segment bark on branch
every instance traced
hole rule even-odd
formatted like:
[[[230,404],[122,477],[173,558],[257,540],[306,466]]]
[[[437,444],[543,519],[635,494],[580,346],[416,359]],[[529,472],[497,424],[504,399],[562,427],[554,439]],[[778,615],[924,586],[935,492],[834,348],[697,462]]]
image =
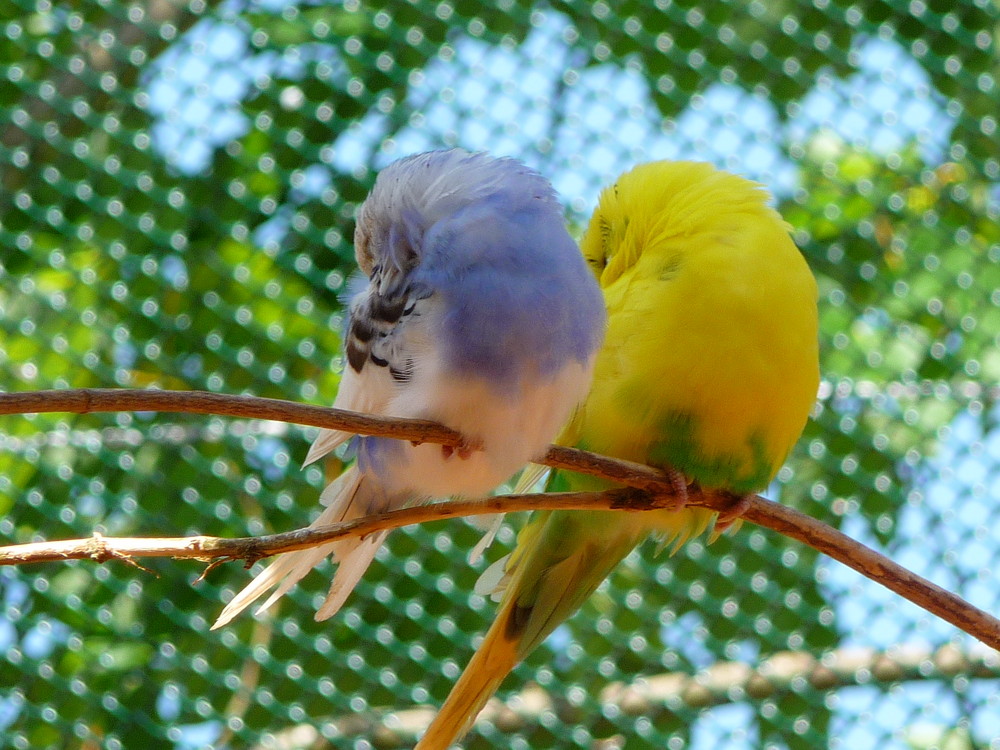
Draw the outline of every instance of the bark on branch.
[[[243,559],[249,563],[274,554],[310,547],[344,536],[363,536],[374,531],[447,518],[536,509],[642,511],[670,508],[675,490],[668,475],[657,469],[561,446],[552,446],[539,462],[554,467],[600,476],[629,486],[600,493],[559,493],[501,496],[474,501],[439,503],[380,514],[347,523],[257,537],[226,539],[204,536],[164,539],[116,539],[96,535],[89,539],[26,544],[0,548],[0,565],[71,559],[92,559],[99,562],[149,556],[222,560]],[[453,430],[431,422],[378,417],[272,399],[194,392],[115,389],[83,389],[0,394],[0,415],[46,412],[169,411],[276,420],[409,440],[459,446],[463,437]],[[741,517],[811,546],[995,648],[1000,650],[1000,620],[824,523],[790,508],[754,495]],[[694,486],[689,493],[688,504],[725,511],[739,498],[724,492],[704,492]]]

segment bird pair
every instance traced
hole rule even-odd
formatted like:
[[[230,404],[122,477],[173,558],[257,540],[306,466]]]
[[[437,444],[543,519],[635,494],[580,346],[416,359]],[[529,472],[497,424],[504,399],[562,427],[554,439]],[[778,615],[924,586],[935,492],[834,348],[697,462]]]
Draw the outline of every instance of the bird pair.
[[[543,452],[551,440],[611,456],[678,471],[705,488],[723,488],[743,495],[763,488],[773,478],[804,426],[818,386],[816,284],[761,186],[697,162],[656,162],[636,167],[603,192],[579,250],[567,232],[555,194],[546,179],[515,161],[454,150],[410,156],[384,169],[357,215],[355,254],[368,283],[351,299],[345,338],[346,366],[334,406],[363,412],[436,420],[461,432],[470,449],[457,451],[324,429],[310,448],[307,464],[351,439],[357,459],[320,496],[326,507],[314,524],[333,523],[442,496],[484,494]],[[584,602],[624,556],[648,535],[676,545],[706,529],[715,515],[703,508],[638,513],[537,511],[520,533],[514,551],[480,581],[500,599],[499,613],[481,645],[416,750],[443,750],[463,735],[508,672]],[[339,563],[328,596],[315,617],[322,620],[336,613],[371,562],[387,531],[280,556],[226,606],[214,627],[220,627],[275,585],[264,610],[329,554]],[[549,491],[608,489],[607,480],[555,470],[546,483]]]

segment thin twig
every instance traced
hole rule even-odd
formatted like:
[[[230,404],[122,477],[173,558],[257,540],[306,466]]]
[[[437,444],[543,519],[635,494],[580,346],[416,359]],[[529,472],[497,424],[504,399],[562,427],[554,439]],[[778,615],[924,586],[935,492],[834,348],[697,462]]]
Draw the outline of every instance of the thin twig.
[[[559,493],[501,496],[475,501],[455,501],[393,511],[334,526],[311,528],[267,536],[233,539],[200,536],[176,539],[114,539],[105,537],[59,542],[43,542],[0,548],[0,565],[71,559],[91,559],[100,562],[125,556],[189,557],[205,561],[221,558],[253,561],[278,553],[311,547],[344,536],[362,536],[377,530],[454,517],[542,509],[575,510],[607,510],[641,512],[669,508],[674,489],[668,476],[658,469],[565,447],[552,446],[540,463],[607,478],[630,486],[601,493]],[[0,414],[64,411],[79,413],[128,410],[190,412],[284,421],[423,442],[461,446],[461,434],[431,422],[383,418],[271,399],[197,392],[83,389],[0,395]],[[813,547],[947,621],[994,648],[1000,649],[1000,620],[822,522],[785,506],[753,495],[742,517]],[[693,486],[687,503],[724,512],[739,498],[724,492],[704,492]]]

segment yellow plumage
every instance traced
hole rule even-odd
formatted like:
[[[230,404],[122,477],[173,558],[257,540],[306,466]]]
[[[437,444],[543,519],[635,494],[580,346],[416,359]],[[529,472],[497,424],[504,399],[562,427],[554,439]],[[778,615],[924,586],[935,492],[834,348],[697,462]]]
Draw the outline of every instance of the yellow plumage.
[[[670,463],[705,486],[748,491],[765,487],[800,434],[818,387],[816,285],[806,264],[788,236],[788,227],[766,203],[767,194],[756,185],[703,163],[656,163],[641,165],[604,192],[581,248],[600,279],[609,313],[609,326],[581,423],[581,439],[594,451],[642,462]],[[691,426],[683,445],[672,445],[676,426]]]
[[[609,317],[605,344],[598,358],[590,394],[564,435],[564,442],[607,455],[679,470],[703,486],[747,493],[764,488],[775,475],[804,426],[818,387],[816,283],[778,213],[766,205],[767,193],[758,185],[699,162],[656,162],[636,167],[603,192],[581,246],[603,289]],[[695,508],[639,514],[603,512],[541,512],[520,533],[517,548],[507,562],[500,612],[480,648],[417,749],[443,750],[465,731],[509,670],[577,609],[634,545],[650,534],[679,543],[704,530],[714,517],[709,510]],[[600,489],[609,483],[557,471],[549,482],[549,489]]]

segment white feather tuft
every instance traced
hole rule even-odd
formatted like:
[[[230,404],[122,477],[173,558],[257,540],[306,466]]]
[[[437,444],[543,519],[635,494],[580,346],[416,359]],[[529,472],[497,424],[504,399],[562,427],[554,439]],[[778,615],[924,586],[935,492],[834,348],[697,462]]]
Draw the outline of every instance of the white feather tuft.
[[[495,601],[499,601],[502,594],[506,587],[509,580],[507,569],[510,553],[491,564],[479,577],[474,586],[474,593],[483,596],[488,596]]]
[[[364,554],[352,559],[359,540],[345,539],[316,547],[280,555],[228,603],[211,629],[221,628],[274,586],[278,587],[256,611],[258,615],[269,608],[328,555],[333,554],[340,560],[349,562],[350,576],[356,576],[355,583],[367,566],[356,572]],[[327,487],[320,497],[327,506],[309,528],[341,522],[367,513],[369,509],[362,507],[368,502],[364,491],[365,477],[352,466]],[[335,585],[342,572],[338,568],[338,575],[334,580]],[[340,603],[350,591],[346,590]],[[327,616],[334,614],[335,608]]]

